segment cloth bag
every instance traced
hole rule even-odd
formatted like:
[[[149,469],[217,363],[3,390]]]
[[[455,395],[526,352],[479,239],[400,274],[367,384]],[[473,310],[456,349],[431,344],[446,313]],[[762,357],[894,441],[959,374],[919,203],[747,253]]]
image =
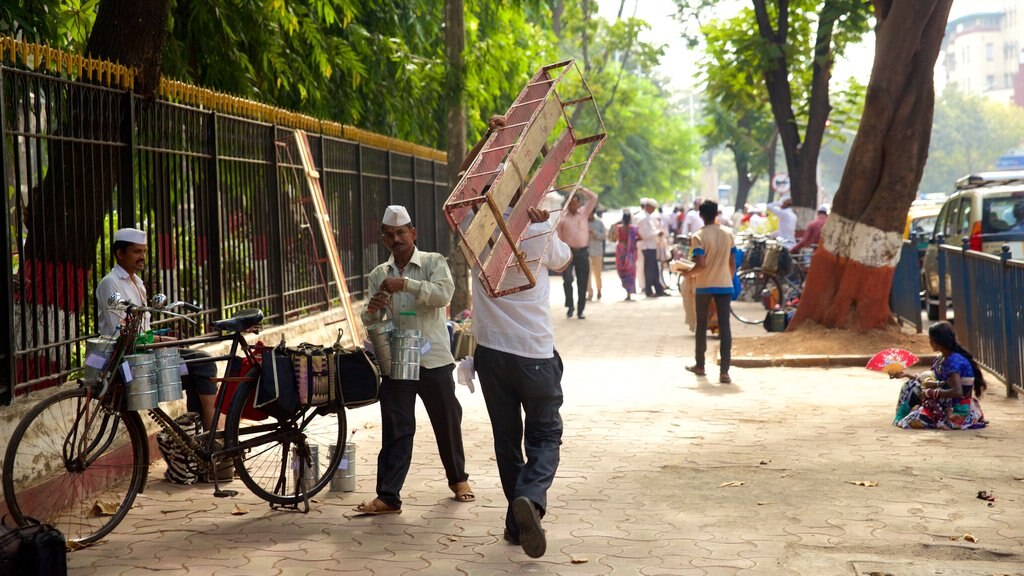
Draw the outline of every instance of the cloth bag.
[[[333,368],[331,407],[342,406],[346,408],[356,408],[376,403],[379,399],[381,378],[377,364],[367,351],[363,347],[349,350],[341,349],[335,349],[331,364]]]
[[[66,547],[66,540],[61,532],[49,524],[43,524],[36,520],[29,518],[26,525],[8,528],[6,515],[0,523],[0,576],[21,576],[32,575],[67,576]]]
[[[295,415],[299,407],[299,395],[291,356],[283,344],[273,348],[263,348],[261,356],[261,372],[253,405],[254,407],[279,420],[284,420]]]

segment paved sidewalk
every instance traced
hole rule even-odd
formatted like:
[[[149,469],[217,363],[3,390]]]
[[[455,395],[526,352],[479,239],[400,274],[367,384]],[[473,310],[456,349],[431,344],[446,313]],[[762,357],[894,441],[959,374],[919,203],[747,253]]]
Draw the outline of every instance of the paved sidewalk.
[[[69,554],[69,574],[266,575],[351,574],[398,575],[596,574],[661,575],[1024,575],[1024,470],[1020,456],[1024,433],[1024,402],[1005,399],[999,384],[981,401],[991,424],[986,430],[964,432],[902,431],[890,425],[899,384],[860,368],[735,368],[732,386],[695,378],[681,369],[692,353],[693,338],[683,325],[679,297],[622,302],[614,272],[605,272],[604,301],[587,307],[587,320],[565,320],[559,279],[552,282],[557,338],[565,363],[565,434],[560,471],[549,497],[547,555],[535,561],[501,539],[505,504],[498,482],[483,396],[461,387],[468,467],[478,500],[468,505],[451,501],[425,412],[421,410],[413,466],[404,491],[404,514],[380,517],[350,517],[350,507],[373,496],[375,457],[380,444],[377,406],[349,411],[349,428],[356,428],[358,492],[321,494],[309,514],[274,511],[234,481],[239,497],[214,499],[211,486],[175,486],[161,480],[162,467],[152,469],[148,488],[122,525],[101,544]],[[996,496],[992,504],[975,497],[980,489]],[[237,505],[249,513],[231,515]]]

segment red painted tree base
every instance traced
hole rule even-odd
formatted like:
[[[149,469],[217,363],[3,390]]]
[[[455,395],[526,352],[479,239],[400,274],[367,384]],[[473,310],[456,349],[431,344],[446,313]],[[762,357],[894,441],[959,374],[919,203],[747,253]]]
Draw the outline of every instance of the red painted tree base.
[[[864,331],[887,328],[893,321],[888,302],[894,267],[877,267],[867,266],[849,258],[837,256],[820,246],[813,258],[800,303],[788,330],[796,330],[804,320],[812,320],[825,327]]]

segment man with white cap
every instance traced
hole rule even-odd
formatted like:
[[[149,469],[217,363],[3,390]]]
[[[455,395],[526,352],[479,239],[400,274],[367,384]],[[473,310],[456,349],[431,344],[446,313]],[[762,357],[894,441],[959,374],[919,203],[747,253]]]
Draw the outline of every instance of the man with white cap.
[[[767,210],[773,213],[778,219],[778,227],[775,233],[775,237],[782,242],[784,246],[789,247],[795,242],[796,236],[797,215],[792,208],[792,200],[788,195],[778,201],[767,204]]]
[[[145,268],[148,249],[146,232],[135,228],[121,228],[114,233],[112,251],[116,263],[112,269],[98,284],[95,292],[98,308],[98,326],[101,336],[116,337],[125,315],[122,310],[108,308],[108,298],[116,292],[136,306],[148,305],[147,289],[139,275]],[[182,385],[188,396],[187,406],[189,410],[199,412],[205,429],[209,430],[212,425],[216,402],[217,387],[210,379],[216,375],[216,367],[212,362],[188,363],[188,373],[182,376]],[[199,359],[208,356],[200,351],[181,349],[181,357],[186,360]],[[141,329],[145,331],[150,330],[150,314],[146,312]]]
[[[638,224],[638,248],[641,252],[643,259],[644,283],[644,292],[649,297],[667,295],[661,283],[657,253],[659,239],[664,237],[665,231],[660,216],[656,211],[659,204],[653,198],[642,198],[641,205],[645,214]]]
[[[391,253],[389,259],[370,272],[367,285],[375,291],[362,314],[363,323],[374,323],[382,320],[385,313],[394,321],[396,330],[420,330],[423,339],[418,380],[397,380],[385,377],[380,390],[382,425],[381,451],[378,456],[376,498],[353,509],[358,512],[371,515],[400,513],[402,504],[400,492],[410,468],[416,425],[415,419],[416,397],[420,397],[430,419],[449,486],[457,502],[469,502],[475,499],[468,481],[461,430],[462,408],[455,395],[454,364],[446,322],[445,312],[454,292],[454,283],[444,255],[421,251],[415,247],[416,231],[404,206],[393,205],[386,208],[381,225],[382,241]]]

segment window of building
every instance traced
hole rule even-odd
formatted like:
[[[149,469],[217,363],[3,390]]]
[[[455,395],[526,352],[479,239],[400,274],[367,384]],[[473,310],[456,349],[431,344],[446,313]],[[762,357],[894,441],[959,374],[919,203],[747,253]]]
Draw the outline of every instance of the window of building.
[[[993,90],[995,87],[995,76],[990,74],[986,76],[986,90]]]
[[[986,60],[990,62],[994,60],[995,56],[994,55],[994,43],[986,43]]]

